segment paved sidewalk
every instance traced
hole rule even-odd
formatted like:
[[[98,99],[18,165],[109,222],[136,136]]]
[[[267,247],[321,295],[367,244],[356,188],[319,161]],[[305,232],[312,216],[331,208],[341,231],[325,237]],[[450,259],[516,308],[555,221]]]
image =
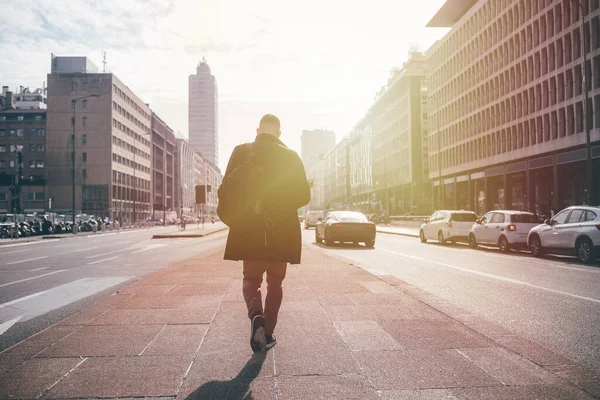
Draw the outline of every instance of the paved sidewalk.
[[[387,226],[383,225],[377,225],[377,232],[380,233],[392,234],[406,236],[415,237],[419,237],[420,227],[401,227],[390,225]]]
[[[453,306],[427,293],[389,276],[377,277],[313,248],[305,248],[302,265],[289,267],[286,280],[284,299],[276,332],[279,343],[269,352],[252,355],[249,346],[249,324],[241,293],[241,265],[222,261],[222,252],[189,260],[182,265],[158,271],[0,354],[0,398],[107,398],[152,397],[186,399],[570,399],[585,399],[600,395],[600,376],[566,358]]]
[[[166,233],[162,233],[153,235],[153,239],[183,238],[193,238],[202,237],[229,229],[224,223],[220,222],[213,223],[205,223],[203,228],[201,224],[187,224],[185,231],[177,231]]]

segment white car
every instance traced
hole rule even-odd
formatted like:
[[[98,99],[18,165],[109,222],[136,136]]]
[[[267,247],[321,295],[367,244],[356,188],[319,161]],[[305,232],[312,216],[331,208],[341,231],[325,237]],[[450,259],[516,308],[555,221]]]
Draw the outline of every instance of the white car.
[[[474,224],[469,235],[469,244],[471,248],[477,248],[479,244],[497,246],[502,251],[507,252],[514,248],[526,248],[528,233],[534,227],[540,224],[538,217],[532,213],[520,211],[502,210],[495,210],[487,213]]]
[[[467,241],[470,232],[473,225],[478,219],[476,214],[472,211],[458,210],[441,210],[435,212],[421,225],[420,232],[420,239],[423,244],[431,239],[438,240],[440,244],[444,244],[448,241],[454,242],[459,241]]]
[[[594,206],[572,206],[561,211],[552,218],[530,230],[528,238],[528,243],[532,256],[541,257],[546,253],[574,255],[581,261],[585,263],[591,263],[595,261],[600,253],[600,207]]]
[[[324,216],[324,215],[323,211],[308,211],[304,220],[304,229],[308,229],[312,227],[316,227],[318,222],[323,220]]]

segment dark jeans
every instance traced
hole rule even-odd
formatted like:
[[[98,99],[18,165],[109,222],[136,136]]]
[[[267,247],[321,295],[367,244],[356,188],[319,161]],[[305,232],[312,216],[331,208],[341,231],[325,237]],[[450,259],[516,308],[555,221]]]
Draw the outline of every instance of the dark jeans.
[[[277,322],[277,317],[281,304],[283,295],[282,284],[286,274],[287,262],[256,260],[243,260],[243,293],[247,306],[249,319],[256,314],[263,314],[265,319],[265,333],[269,335],[273,333]],[[264,310],[262,304],[262,298],[261,287],[263,276],[266,271],[267,291]]]

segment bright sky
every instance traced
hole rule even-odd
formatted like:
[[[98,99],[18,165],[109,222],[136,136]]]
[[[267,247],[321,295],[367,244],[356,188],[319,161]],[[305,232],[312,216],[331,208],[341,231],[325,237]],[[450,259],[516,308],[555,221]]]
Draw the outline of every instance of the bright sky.
[[[404,0],[375,0],[355,2],[341,0],[267,1],[215,0],[122,0],[109,2],[90,0],[39,0],[32,2],[17,0],[0,0],[0,85],[41,87],[50,68],[50,54],[88,56],[101,69],[102,52],[107,51],[107,71],[113,72],[174,129],[187,136],[187,83],[199,60],[205,55],[219,84],[220,168],[224,168],[234,146],[245,141],[251,141],[260,117],[267,112],[277,114],[282,122],[282,140],[290,147],[299,152],[301,130],[320,128],[334,130],[339,141],[359,121],[372,103],[376,92],[386,83],[392,68],[402,66],[411,47],[423,51],[446,33],[446,29],[424,28],[445,0],[408,1]]]

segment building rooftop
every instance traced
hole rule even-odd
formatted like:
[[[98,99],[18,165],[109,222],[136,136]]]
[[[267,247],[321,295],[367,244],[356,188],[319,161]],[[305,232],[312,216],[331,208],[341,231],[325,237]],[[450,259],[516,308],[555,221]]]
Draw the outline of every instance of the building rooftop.
[[[455,23],[459,21],[478,0],[447,0],[429,22],[426,26],[429,27],[453,27]]]

